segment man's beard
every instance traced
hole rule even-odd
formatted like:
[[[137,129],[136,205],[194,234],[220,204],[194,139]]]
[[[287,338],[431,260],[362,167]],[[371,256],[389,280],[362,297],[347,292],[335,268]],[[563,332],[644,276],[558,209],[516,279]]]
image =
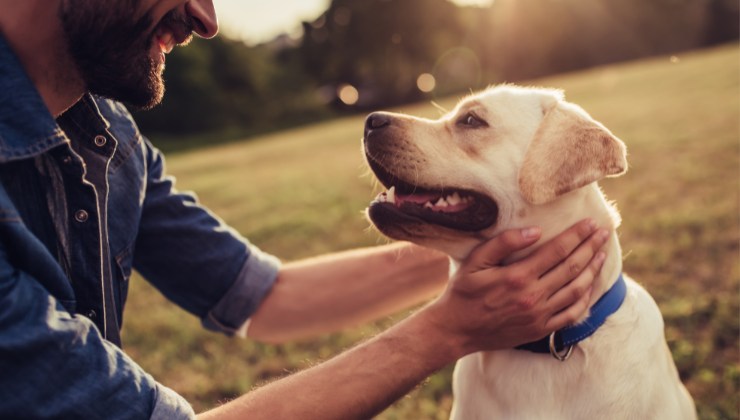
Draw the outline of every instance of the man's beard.
[[[132,16],[139,8],[140,0],[119,0],[113,1],[87,0],[66,0],[61,3],[59,11],[69,53],[89,92],[101,96],[124,102],[138,108],[149,109],[160,103],[164,94],[164,85],[161,66],[151,58],[150,53],[154,36],[152,17],[147,14],[135,21]],[[174,12],[169,12],[162,21],[167,21]]]

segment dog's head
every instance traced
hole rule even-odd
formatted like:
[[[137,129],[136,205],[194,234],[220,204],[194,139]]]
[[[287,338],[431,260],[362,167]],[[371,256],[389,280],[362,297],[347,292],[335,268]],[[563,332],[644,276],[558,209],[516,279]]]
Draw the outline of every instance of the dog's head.
[[[458,259],[463,259],[476,244],[506,229],[540,220],[525,220],[531,210],[545,207],[604,177],[622,174],[627,169],[625,145],[578,106],[565,102],[561,91],[505,86],[492,88],[462,100],[453,111],[435,121],[394,113],[373,113],[367,117],[363,143],[366,160],[378,179],[388,190],[380,194],[370,205],[367,213],[373,224],[384,234],[394,239],[407,240],[441,250]]]

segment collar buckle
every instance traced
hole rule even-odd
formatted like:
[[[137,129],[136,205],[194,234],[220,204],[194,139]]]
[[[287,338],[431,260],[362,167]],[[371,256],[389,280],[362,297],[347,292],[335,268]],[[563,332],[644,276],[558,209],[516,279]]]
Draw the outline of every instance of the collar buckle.
[[[555,336],[557,332],[557,331],[551,333],[549,337],[549,349],[550,353],[553,357],[561,362],[568,360],[572,354],[575,344],[570,344],[560,352],[557,350],[555,342]]]

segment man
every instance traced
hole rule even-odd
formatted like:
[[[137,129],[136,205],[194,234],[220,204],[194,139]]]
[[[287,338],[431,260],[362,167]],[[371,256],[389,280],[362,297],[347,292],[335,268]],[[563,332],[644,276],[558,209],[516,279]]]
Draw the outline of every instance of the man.
[[[133,267],[175,303],[201,318],[207,328],[273,343],[332,331],[372,320],[442,293],[433,303],[379,336],[323,364],[264,387],[202,415],[206,418],[364,418],[380,411],[434,371],[472,351],[510,347],[539,338],[574,321],[586,309],[591,281],[603,261],[604,232],[587,220],[569,229],[528,259],[506,267],[496,264],[509,254],[537,242],[540,233],[537,227],[507,232],[477,249],[445,290],[445,256],[404,243],[359,250],[283,265],[236,235],[189,196],[178,193],[165,175],[162,155],[141,135],[120,101],[146,109],[162,99],[165,55],[177,44],[186,43],[193,32],[207,39],[216,35],[217,25],[212,0],[0,0],[0,373],[0,418],[193,418],[192,408],[177,394],[158,383],[121,351],[119,334],[128,280]]]

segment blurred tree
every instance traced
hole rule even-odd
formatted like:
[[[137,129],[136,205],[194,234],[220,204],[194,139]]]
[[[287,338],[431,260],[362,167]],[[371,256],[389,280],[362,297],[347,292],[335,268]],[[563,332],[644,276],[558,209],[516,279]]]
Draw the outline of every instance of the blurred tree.
[[[416,99],[421,96],[416,86],[416,79],[420,74],[431,72],[440,56],[461,43],[464,32],[459,17],[459,9],[446,0],[333,0],[328,10],[318,19],[310,23],[304,23],[304,34],[301,50],[305,69],[318,83],[334,87],[344,83],[350,84],[360,91],[358,107],[373,107],[379,104],[392,104]]]
[[[592,0],[585,2],[574,0],[497,0],[491,12],[492,30],[491,42],[484,46],[483,55],[502,57],[496,65],[498,75],[504,79],[512,81],[630,59],[691,49],[702,43],[708,18],[707,0],[653,0],[648,2],[637,0]]]
[[[165,72],[166,93],[162,104],[150,111],[136,113],[138,124],[149,133],[158,133],[162,132],[175,135],[200,131],[212,131],[229,124],[240,117],[245,118],[244,122],[250,123],[249,117],[240,112],[239,102],[243,104],[255,96],[257,90],[249,66],[248,53],[246,49],[238,47],[234,41],[219,37],[207,43],[200,39],[196,39],[186,48],[178,48],[168,55]]]
[[[178,48],[168,55],[165,76],[166,93],[162,104],[150,111],[135,111],[137,122],[145,134],[167,141],[174,137],[208,134],[216,140],[225,136],[234,136],[264,131],[278,127],[286,127],[329,116],[330,112],[316,95],[315,85],[303,71],[295,48],[274,48],[274,43],[250,47],[241,42],[222,37],[210,40],[195,39],[187,48]]]
[[[708,19],[704,42],[705,45],[712,45],[738,39],[740,31],[740,3],[736,0],[709,0],[707,5],[708,11]]]
[[[737,0],[497,0],[489,7],[459,7],[447,0],[332,0],[327,11],[311,22],[303,22],[304,35],[298,40],[285,35],[265,44],[251,46],[222,37],[207,41],[196,39],[188,48],[178,48],[168,56],[165,75],[167,91],[163,104],[149,112],[137,112],[137,120],[145,133],[159,137],[187,136],[207,133],[212,137],[234,137],[318,120],[343,112],[379,108],[428,97],[417,86],[417,78],[427,72],[434,77],[433,97],[473,89],[496,83],[511,82],[608,63],[660,54],[667,54],[738,39],[739,10]],[[338,88],[347,83],[358,90],[358,101],[349,106],[338,99]]]

